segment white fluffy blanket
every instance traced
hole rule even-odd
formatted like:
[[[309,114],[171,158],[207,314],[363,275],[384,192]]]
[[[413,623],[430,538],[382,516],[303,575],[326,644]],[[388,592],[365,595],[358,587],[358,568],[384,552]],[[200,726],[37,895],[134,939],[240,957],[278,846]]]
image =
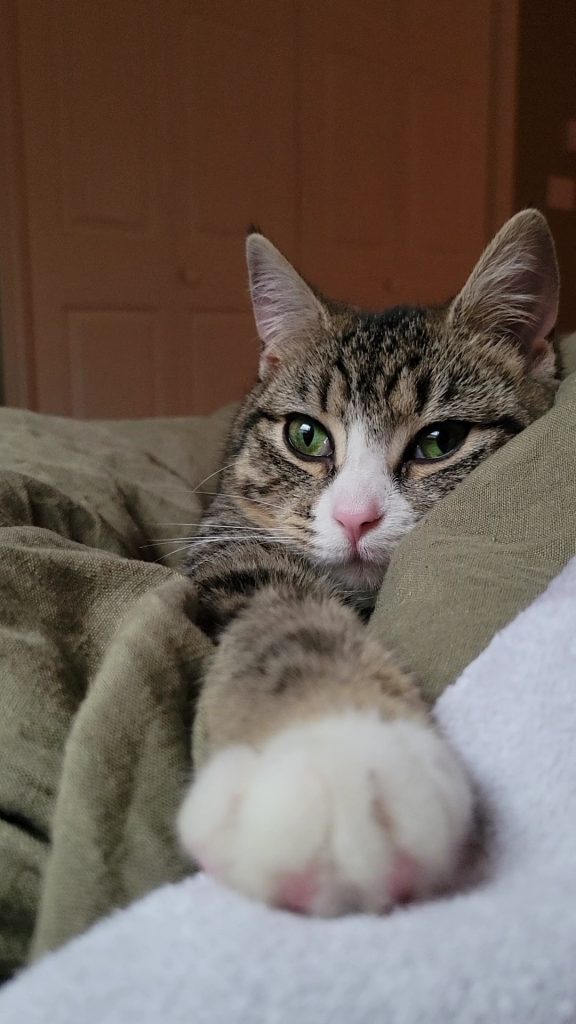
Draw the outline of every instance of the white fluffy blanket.
[[[329,921],[303,919],[250,903],[203,876],[155,892],[141,902],[103,922],[8,985],[0,997],[1,1024],[264,1024],[572,1024],[576,1021],[576,558],[542,597],[497,637],[438,703],[437,718],[475,777],[488,817],[485,878],[461,894],[401,910],[385,918],[353,917]]]

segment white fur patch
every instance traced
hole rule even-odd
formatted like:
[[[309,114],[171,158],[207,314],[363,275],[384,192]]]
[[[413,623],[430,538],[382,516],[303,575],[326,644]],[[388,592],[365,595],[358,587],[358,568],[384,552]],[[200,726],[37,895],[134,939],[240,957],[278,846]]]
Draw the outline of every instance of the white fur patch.
[[[352,424],[348,432],[344,462],[333,483],[324,490],[314,510],[315,553],[319,560],[334,566],[346,566],[351,556],[350,543],[344,529],[334,516],[337,505],[342,502],[350,509],[357,509],[374,502],[382,512],[383,520],[360,540],[358,548],[366,573],[370,576],[370,568],[379,567],[383,571],[387,565],[393,548],[404,534],[412,527],[415,517],[409,504],[400,492],[387,466],[385,449],[368,441],[363,423],[359,420]],[[348,574],[361,576],[363,567],[362,563],[348,567]]]
[[[453,879],[472,818],[472,792],[460,764],[433,727],[408,720],[382,721],[375,712],[351,710],[289,728],[269,741],[260,752],[240,744],[215,755],[186,796],[179,817],[178,828],[183,848],[213,875],[249,896],[273,904],[280,902],[284,880],[306,873],[314,880],[305,911],[318,916],[333,916],[352,911],[383,912],[394,903],[394,877],[400,857],[415,866],[410,891],[418,898],[444,887]]]

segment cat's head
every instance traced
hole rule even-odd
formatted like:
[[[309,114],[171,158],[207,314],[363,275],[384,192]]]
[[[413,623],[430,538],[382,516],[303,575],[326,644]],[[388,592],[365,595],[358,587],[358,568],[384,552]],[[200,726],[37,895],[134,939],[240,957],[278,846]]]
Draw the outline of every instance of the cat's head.
[[[260,379],[242,408],[231,438],[232,465],[225,478],[224,490],[254,525],[321,562],[356,587],[373,588],[380,583],[395,544],[427,510],[486,457],[550,407],[556,386],[554,349],[548,338],[558,314],[558,273],[553,241],[545,219],[533,209],[517,214],[495,236],[458,296],[441,308],[397,307],[377,314],[328,301],[306,283],[266,238],[253,232],[246,242],[253,310],[261,343]]]

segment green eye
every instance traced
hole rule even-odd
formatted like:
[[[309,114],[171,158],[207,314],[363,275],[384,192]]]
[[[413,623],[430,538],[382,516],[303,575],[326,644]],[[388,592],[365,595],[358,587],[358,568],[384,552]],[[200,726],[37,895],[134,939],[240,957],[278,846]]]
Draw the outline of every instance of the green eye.
[[[320,423],[309,417],[301,415],[294,415],[287,420],[285,434],[288,445],[300,455],[312,459],[326,458],[333,454],[334,449],[332,440],[329,434]]]
[[[415,439],[412,458],[416,461],[432,461],[444,458],[456,450],[463,442],[471,430],[469,424],[458,421],[447,421],[445,422],[431,425],[420,432]]]

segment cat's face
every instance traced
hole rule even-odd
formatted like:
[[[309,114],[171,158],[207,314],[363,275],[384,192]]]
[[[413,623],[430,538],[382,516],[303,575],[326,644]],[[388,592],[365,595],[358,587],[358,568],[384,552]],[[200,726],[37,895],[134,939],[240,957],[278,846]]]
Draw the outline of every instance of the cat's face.
[[[512,219],[492,243],[459,296],[443,309],[397,308],[377,315],[321,300],[262,236],[251,235],[248,248],[255,316],[263,344],[261,379],[242,408],[231,442],[232,463],[223,486],[250,522],[276,539],[310,555],[357,588],[373,589],[380,584],[395,544],[427,510],[485,458],[549,407],[554,393],[554,355],[545,339],[556,318],[558,282],[553,245],[544,219],[531,210]]]

